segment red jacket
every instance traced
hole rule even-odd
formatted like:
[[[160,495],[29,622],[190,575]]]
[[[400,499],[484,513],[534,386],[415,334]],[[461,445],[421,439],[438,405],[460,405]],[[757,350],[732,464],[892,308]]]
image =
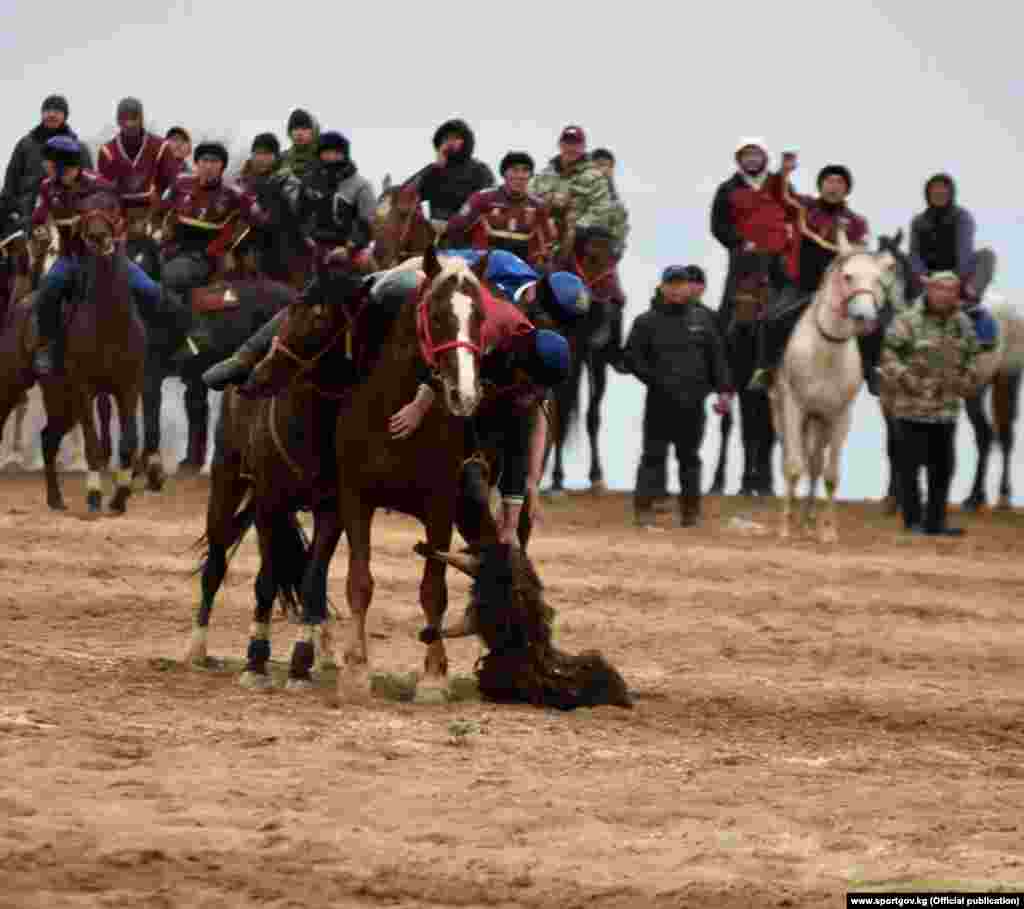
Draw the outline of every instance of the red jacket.
[[[81,203],[90,196],[98,192],[108,192],[116,194],[115,186],[91,170],[83,170],[71,187],[66,186],[57,178],[49,177],[42,182],[32,220],[33,227],[44,225],[51,216],[60,234],[61,244],[60,255],[76,255],[85,252],[77,230]]]
[[[168,143],[149,133],[144,133],[139,151],[132,157],[126,152],[120,134],[102,146],[98,154],[98,170],[101,175],[115,185],[125,208],[143,207],[150,204],[164,194],[173,184],[181,169],[181,161],[174,156]]]
[[[517,306],[501,297],[490,296],[485,305],[485,318],[481,330],[481,344],[484,353],[494,350],[514,352],[521,349],[526,341],[536,331],[535,327]]]
[[[198,252],[209,255],[219,255],[227,237],[233,235],[238,217],[250,224],[263,224],[269,219],[252,196],[236,185],[222,180],[212,186],[204,186],[194,174],[180,174],[161,200],[160,209],[174,212],[178,220],[174,231],[176,244],[180,252]]]
[[[732,252],[743,248],[745,244],[752,243],[756,249],[782,255],[787,263],[787,267],[794,275],[796,268],[797,234],[793,220],[793,213],[784,200],[782,176],[769,173],[759,189],[752,186],[743,175],[737,173],[719,186],[712,207],[711,225],[714,236]]]
[[[793,274],[798,285],[808,293],[816,291],[825,272],[836,255],[836,250],[831,248],[838,244],[838,227],[843,227],[850,244],[862,244],[867,241],[869,230],[867,221],[844,205],[837,208],[828,205],[818,198],[802,196],[793,196],[793,213],[799,222],[801,206],[803,210],[804,228],[815,237],[801,233],[797,247]]]

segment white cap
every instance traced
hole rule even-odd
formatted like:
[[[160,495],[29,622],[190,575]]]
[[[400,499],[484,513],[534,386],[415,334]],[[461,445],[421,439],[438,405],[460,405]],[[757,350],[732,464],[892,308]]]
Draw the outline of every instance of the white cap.
[[[768,152],[768,146],[764,139],[760,137],[742,137],[739,141],[734,152],[738,155],[743,148],[754,146],[760,148],[767,156]]]

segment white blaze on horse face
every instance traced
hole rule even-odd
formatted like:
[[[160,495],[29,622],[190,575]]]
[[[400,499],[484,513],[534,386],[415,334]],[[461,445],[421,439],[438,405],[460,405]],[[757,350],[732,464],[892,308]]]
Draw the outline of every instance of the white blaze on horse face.
[[[454,350],[457,367],[456,384],[459,393],[458,408],[460,416],[469,416],[476,409],[478,390],[476,360],[471,349],[465,346],[460,346]],[[473,344],[470,331],[474,310],[474,298],[461,290],[456,290],[452,295],[451,302],[458,326],[457,340],[466,345]]]

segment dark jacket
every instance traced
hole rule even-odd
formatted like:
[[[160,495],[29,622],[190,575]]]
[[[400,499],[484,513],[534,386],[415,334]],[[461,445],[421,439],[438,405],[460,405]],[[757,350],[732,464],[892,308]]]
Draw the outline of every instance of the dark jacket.
[[[910,231],[910,256],[911,266],[917,278],[934,271],[954,271],[964,280],[973,274],[974,262],[975,222],[969,211],[953,203],[943,208],[930,207],[912,220]]]
[[[3,191],[15,199],[19,209],[24,218],[28,219],[32,214],[40,185],[45,175],[43,148],[49,139],[59,135],[66,135],[77,139],[78,137],[66,124],[56,131],[47,130],[40,124],[20,140],[15,147],[6,170]],[[93,169],[92,158],[87,146],[82,142],[82,169]]]
[[[457,213],[474,193],[494,186],[496,181],[493,172],[486,164],[471,157],[476,146],[473,131],[463,124],[463,147],[457,157],[451,155],[443,168],[438,162],[431,163],[405,182],[417,186],[421,200],[429,202],[431,218],[446,221]]]
[[[654,296],[650,310],[637,317],[632,326],[624,353],[624,360],[628,369],[648,387],[649,395],[681,407],[690,408],[699,406],[711,392],[729,392],[731,382],[723,342],[717,326],[715,313],[698,300],[683,304],[664,304],[659,293]]]

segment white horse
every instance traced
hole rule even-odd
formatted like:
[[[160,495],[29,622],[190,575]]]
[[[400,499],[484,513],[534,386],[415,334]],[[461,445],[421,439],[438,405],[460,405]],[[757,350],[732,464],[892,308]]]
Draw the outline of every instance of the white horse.
[[[793,506],[800,478],[808,473],[809,487],[805,505],[805,522],[812,520],[818,477],[824,476],[828,503],[820,535],[821,541],[831,543],[838,539],[835,514],[835,496],[838,484],[841,453],[851,426],[853,402],[863,382],[862,362],[855,338],[876,328],[885,290],[882,283],[895,262],[889,253],[874,254],[850,245],[844,233],[839,232],[839,253],[827,271],[810,307],[805,311],[786,346],[783,362],[769,394],[776,433],[781,437],[786,491],[783,499],[780,538],[790,538]]]

